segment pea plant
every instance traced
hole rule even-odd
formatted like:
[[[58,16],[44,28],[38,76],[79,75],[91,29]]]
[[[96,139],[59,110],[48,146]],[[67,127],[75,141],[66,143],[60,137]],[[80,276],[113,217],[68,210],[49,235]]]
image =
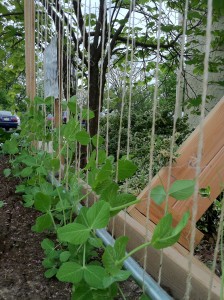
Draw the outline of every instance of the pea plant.
[[[44,122],[44,117],[37,107],[33,107],[25,117],[27,121],[22,123],[20,136],[14,136],[3,145],[3,152],[9,154],[11,159],[11,169],[5,169],[5,176],[13,175],[22,179],[15,192],[23,194],[24,203],[25,207],[33,207],[40,212],[32,228],[36,232],[46,232],[47,236],[41,244],[45,254],[43,265],[46,269],[45,276],[49,278],[56,276],[59,281],[72,283],[72,299],[114,299],[120,290],[119,282],[126,280],[132,274],[128,271],[123,269],[123,264],[125,260],[136,252],[145,247],[151,246],[157,249],[161,249],[172,245],[177,242],[183,229],[187,224],[189,217],[189,212],[185,213],[177,226],[172,227],[172,216],[169,212],[160,220],[155,229],[151,240],[139,246],[127,254],[126,249],[128,240],[126,236],[119,237],[113,245],[104,246],[103,241],[95,235],[97,230],[107,227],[112,217],[116,215],[123,209],[140,201],[133,194],[120,192],[119,184],[134,175],[137,168],[132,161],[124,157],[117,161],[111,156],[107,157],[106,153],[103,147],[103,139],[99,136],[90,137],[89,133],[81,126],[77,116],[77,104],[74,97],[68,102],[69,109],[74,116],[69,119],[68,123],[61,126],[59,136],[59,128],[50,132],[43,130]],[[194,190],[194,180],[180,180],[173,183],[168,192],[161,186],[154,188],[151,194],[152,199],[158,204],[162,203],[168,195],[180,200],[184,200],[190,197]],[[77,144],[88,146],[92,151],[85,168],[78,171],[73,167],[73,160]],[[60,155],[66,155],[67,159],[63,179],[60,185],[55,185],[49,182],[49,173],[55,175],[60,169]],[[34,140],[49,141],[53,140],[53,152],[49,153],[36,147],[33,142]],[[89,207],[84,206],[79,210],[80,204],[88,198],[89,193],[94,193],[98,195],[98,200]],[[93,112],[84,109],[81,116],[86,120],[94,116]],[[49,104],[50,99],[35,98],[35,105]],[[91,190],[83,193],[83,181],[88,181]],[[58,152],[59,144],[62,144]]]

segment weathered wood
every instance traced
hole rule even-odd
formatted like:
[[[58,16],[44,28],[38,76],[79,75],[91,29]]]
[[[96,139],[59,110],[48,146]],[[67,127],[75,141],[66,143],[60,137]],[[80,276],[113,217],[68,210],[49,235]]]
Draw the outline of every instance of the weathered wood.
[[[199,177],[199,183],[201,188],[209,186],[211,187],[211,196],[209,200],[198,196],[198,205],[197,220],[201,217],[219,194],[220,194],[224,180],[224,139],[223,135],[224,121],[224,98],[223,97],[216,106],[208,115],[205,120],[203,128],[203,153],[201,163],[201,173]],[[171,171],[171,184],[178,179],[194,179],[195,177],[196,160],[199,136],[199,126],[183,144],[178,151],[179,156],[173,164]],[[164,167],[160,171],[152,180],[151,185],[146,187],[139,196],[141,202],[133,207],[140,211],[143,215],[147,216],[147,205],[149,189],[162,184],[167,189],[168,167]],[[179,221],[185,211],[192,209],[192,198],[186,201],[177,201],[170,197],[168,200],[168,209],[172,213],[175,224]],[[165,203],[158,205],[151,201],[150,210],[149,212],[150,218],[155,224],[164,216],[165,210]],[[186,237],[186,230],[185,228],[181,240],[185,240],[183,246],[188,247]],[[199,242],[202,235],[198,230],[196,236],[196,242]],[[132,213],[132,208],[128,210],[131,215]],[[190,220],[187,229],[190,230]]]
[[[36,86],[35,65],[35,5],[33,0],[24,0],[24,11],[25,33],[25,51],[26,73],[26,93],[29,98],[29,99],[33,100],[36,94]]]
[[[178,300],[183,299],[185,292],[187,275],[189,271],[188,268],[189,261],[188,260],[189,252],[179,244],[175,244],[174,246],[167,248],[163,250],[163,257],[162,270],[161,285],[169,290],[174,298]],[[109,228],[112,232],[112,226],[115,237],[125,235],[129,237],[129,241],[127,250],[129,251],[137,247],[145,241],[146,231],[145,226],[143,226],[136,220],[127,214],[126,217],[124,212],[120,212],[118,216],[115,217],[114,225],[111,224]],[[200,300],[207,299],[210,280],[212,273],[206,266],[193,256],[191,274],[192,272],[192,290],[190,298],[192,300]],[[147,247],[147,251],[146,270],[150,275],[156,279],[158,278],[160,262],[161,252],[151,247]],[[220,299],[220,291],[221,283],[219,278],[214,274],[214,278],[211,293],[211,299],[216,300]],[[145,252],[146,251],[142,250],[133,255],[137,262],[143,265]],[[147,240],[151,239],[153,229],[155,225],[151,222],[149,222],[149,230],[147,233]],[[125,234],[124,231],[124,226],[125,228]]]

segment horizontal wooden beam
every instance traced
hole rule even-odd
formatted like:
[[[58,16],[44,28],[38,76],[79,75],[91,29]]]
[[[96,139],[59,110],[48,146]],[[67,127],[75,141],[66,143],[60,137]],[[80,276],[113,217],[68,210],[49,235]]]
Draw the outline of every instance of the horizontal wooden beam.
[[[189,271],[188,267],[189,263],[189,252],[179,244],[175,244],[175,246],[163,249],[162,273],[161,280],[161,284],[163,288],[170,292],[171,296],[178,300],[183,299],[186,288],[186,282]],[[121,212],[110,225],[109,230],[114,233],[116,238],[120,236],[125,235],[129,237],[128,250],[129,251],[144,243],[146,234],[146,228],[140,224],[133,218],[127,214]],[[191,274],[192,272],[192,278],[191,282],[192,288],[190,299],[193,300],[198,300],[207,299],[209,284],[212,273],[204,264],[194,257],[193,256]],[[161,252],[151,247],[147,247],[146,251],[147,255],[146,268],[147,273],[151,275],[156,280],[158,279],[160,266]],[[221,283],[219,278],[214,274],[214,278],[211,293],[211,300],[220,300],[220,293]],[[141,250],[134,255],[135,260],[141,265],[143,266],[144,261],[145,251]],[[151,239],[153,229],[155,225],[151,222],[149,222],[149,231],[147,231],[147,240]]]

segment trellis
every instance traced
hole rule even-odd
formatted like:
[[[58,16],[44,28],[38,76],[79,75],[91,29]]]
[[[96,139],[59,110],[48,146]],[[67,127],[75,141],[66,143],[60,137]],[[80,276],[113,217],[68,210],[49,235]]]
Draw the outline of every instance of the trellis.
[[[170,288],[175,297],[189,299],[189,290],[185,291],[185,285],[189,278],[192,286],[191,299],[206,299],[206,297],[213,299],[219,299],[220,291],[220,280],[192,255],[192,244],[198,244],[203,236],[201,232],[195,228],[195,223],[201,217],[221,191],[224,173],[224,166],[219,163],[224,161],[224,141],[222,135],[224,107],[224,101],[223,98],[205,120],[203,110],[201,124],[184,143],[179,150],[180,155],[173,164],[160,170],[157,176],[153,178],[151,172],[149,176],[150,181],[148,185],[139,196],[142,202],[128,209],[128,214],[124,212],[120,213],[112,223],[110,229],[116,236],[125,234],[130,237],[129,250],[137,246],[145,240],[150,238],[155,226],[166,211],[167,205],[174,218],[174,225],[178,222],[184,212],[192,208],[197,201],[197,207],[194,219],[189,221],[181,236],[179,243],[171,248],[163,250],[162,261],[160,252],[150,248],[137,254],[136,257],[150,274],[159,279],[160,283]],[[162,182],[165,187],[169,186],[175,179],[193,179],[196,175],[197,189],[207,186],[211,186],[211,194],[209,199],[199,198],[195,195],[186,202],[178,202],[168,198],[166,203],[160,206],[151,201],[149,196],[152,188]],[[35,66],[35,28],[34,24],[35,16],[34,1],[25,0],[25,21],[26,43],[26,62],[27,96],[33,99],[36,93]],[[54,103],[55,111],[54,110],[57,125],[61,124],[62,78],[63,43],[60,39],[58,48],[59,56],[59,96]],[[158,82],[158,73],[155,77],[154,110],[156,108]],[[67,70],[70,66],[69,55],[72,47],[67,40]],[[125,86],[122,97],[121,116],[126,92]],[[207,82],[205,77],[204,84],[204,103],[206,96]],[[133,39],[127,42],[132,45],[131,57],[133,61],[133,51],[134,43]],[[80,167],[80,148],[76,158],[78,167]],[[195,238],[192,242],[191,233],[193,227],[195,231]],[[209,54],[209,48],[210,42],[208,37],[206,53]],[[160,47],[160,37],[158,33],[157,51]],[[58,36],[63,36],[63,30],[60,26]],[[134,24],[129,22],[130,35]],[[129,86],[129,100],[131,103],[131,86]],[[71,84],[70,73],[66,84]],[[66,98],[70,98],[70,93],[67,89]],[[173,150],[172,148],[170,161],[172,163]],[[178,110],[178,94],[177,96],[176,110]],[[51,1],[46,1],[47,5],[51,6]],[[97,127],[100,132],[99,117]],[[91,199],[96,199],[94,194],[89,201],[91,204]],[[67,24],[67,31],[72,29]],[[182,61],[179,70],[181,75]],[[205,74],[208,73],[205,63]],[[130,118],[129,120],[128,130],[130,130]],[[210,29],[209,27],[207,33],[209,37]],[[158,56],[157,58],[157,73],[158,71]],[[76,76],[76,86],[79,78]],[[81,87],[81,92],[84,92],[84,87]],[[104,56],[104,49],[100,55]],[[83,77],[83,63],[81,69]],[[187,2],[185,12],[187,15]],[[182,51],[184,46],[184,42],[182,42]],[[120,149],[118,145],[118,158]],[[162,262],[162,274],[161,271],[161,260]],[[85,31],[85,24],[82,29]],[[100,106],[98,111],[100,116]],[[185,248],[190,249],[190,253]],[[121,118],[120,131],[122,123]],[[153,152],[152,141],[151,148]],[[129,149],[126,154],[129,155]]]

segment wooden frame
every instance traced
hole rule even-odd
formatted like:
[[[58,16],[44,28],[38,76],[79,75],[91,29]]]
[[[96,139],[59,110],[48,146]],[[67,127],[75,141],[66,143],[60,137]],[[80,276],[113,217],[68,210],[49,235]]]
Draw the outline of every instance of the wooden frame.
[[[209,198],[203,198],[198,195],[198,209],[196,218],[197,222],[221,192],[223,188],[224,178],[224,139],[223,135],[224,121],[224,96],[208,115],[205,120],[203,127],[203,153],[201,163],[201,172],[199,178],[199,182],[200,188],[211,186],[211,193]],[[198,127],[183,144],[179,150],[179,156],[173,164],[171,171],[171,183],[178,179],[195,179],[195,174],[196,160],[200,128]],[[151,185],[149,185],[143,190],[139,196],[142,202],[128,209],[129,214],[134,217],[137,209],[143,216],[147,216],[147,205],[149,190],[155,186],[163,184],[167,189],[168,167],[164,167],[160,171],[152,180]],[[173,198],[168,198],[168,210],[172,213],[174,220],[174,225],[180,220],[185,211],[190,211],[191,212],[193,204],[193,197],[186,201],[177,201]],[[158,205],[155,202],[151,201],[149,214],[150,216],[150,220],[156,224],[164,216],[165,210],[165,203]],[[189,250],[191,227],[191,219],[185,229],[184,229],[179,242]],[[195,245],[199,243],[203,235],[199,230],[196,230],[196,234]],[[145,220],[141,219],[142,224],[145,225]]]
[[[189,271],[188,264],[189,266],[189,252],[179,244],[175,244],[174,246],[163,249],[162,275],[161,278],[161,286],[166,290],[177,300],[183,299],[186,288],[186,282]],[[144,243],[146,234],[147,234],[147,240],[151,239],[153,229],[156,225],[149,221],[149,229],[146,233],[146,227],[137,222],[139,221],[121,211],[115,218],[113,225],[111,224],[109,229],[113,232],[116,238],[119,236],[125,235],[129,237],[129,241],[127,250],[129,251]],[[192,288],[190,296],[190,300],[198,300],[207,299],[210,281],[212,273],[204,264],[194,257],[193,256],[191,275],[192,276],[191,283]],[[147,273],[157,280],[158,278],[161,254],[161,252],[151,247],[147,247],[146,251],[142,250],[138,252],[134,255],[135,260],[141,265],[143,266],[144,261],[144,257],[147,253],[146,268]],[[215,274],[214,277],[211,292],[211,300],[220,300],[220,294],[221,284],[220,279]]]

